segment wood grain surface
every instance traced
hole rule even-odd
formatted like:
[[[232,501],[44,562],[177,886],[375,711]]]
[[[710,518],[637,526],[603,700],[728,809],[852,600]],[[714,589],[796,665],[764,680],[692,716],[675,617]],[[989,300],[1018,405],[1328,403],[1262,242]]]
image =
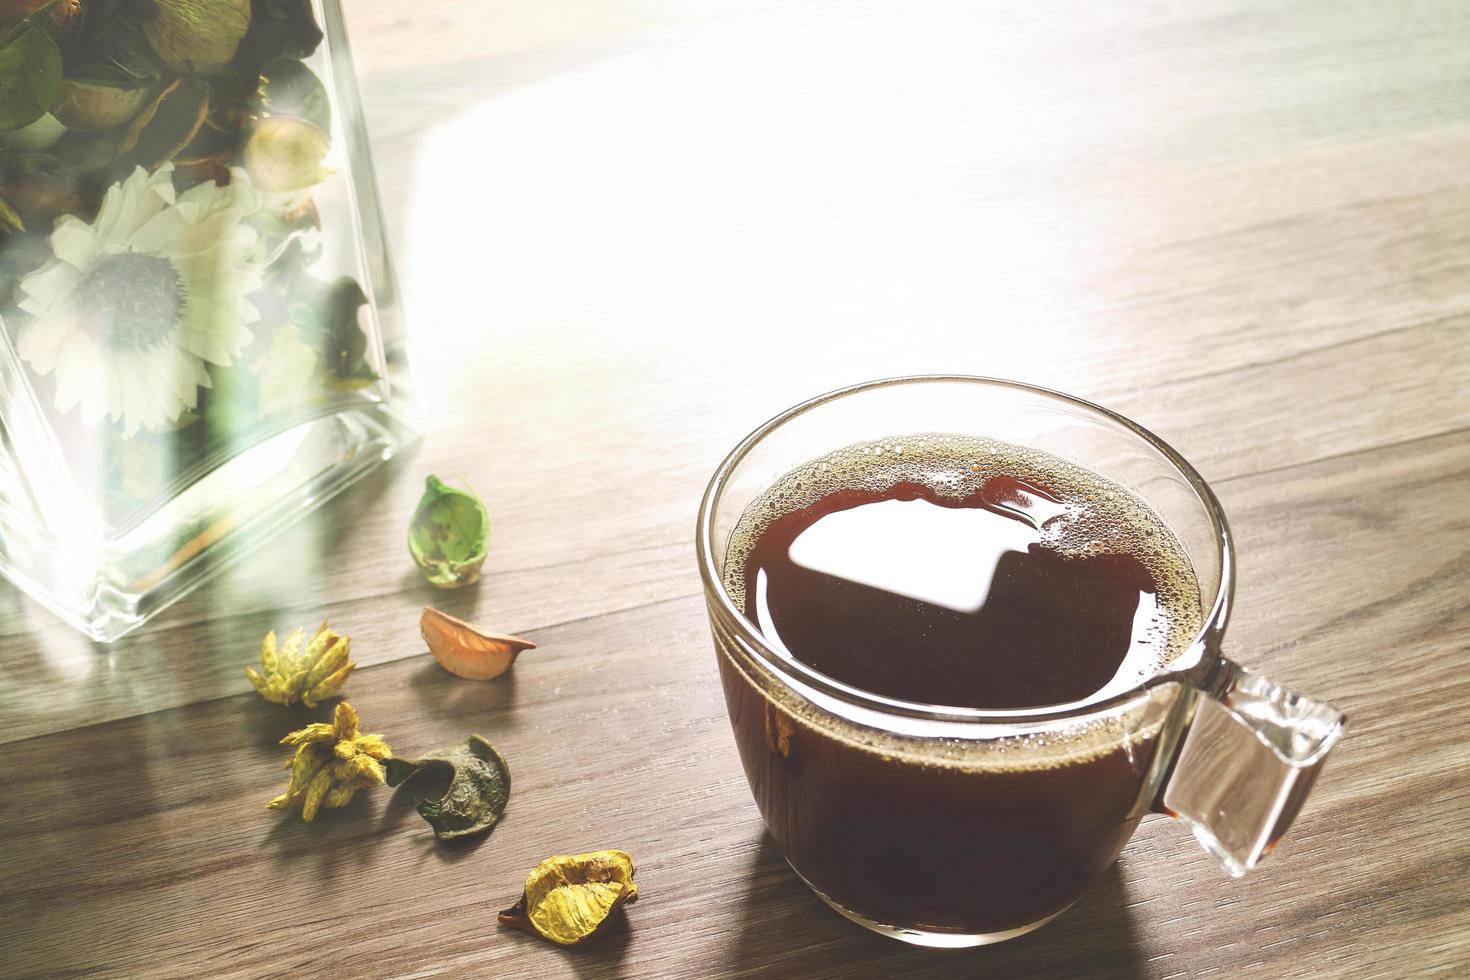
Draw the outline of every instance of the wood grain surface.
[[[0,590],[0,976],[231,976],[1460,976],[1470,971],[1470,757],[1461,716],[1470,696],[1470,165],[1470,20],[1462,3],[1201,2],[1039,5],[943,0],[418,0],[350,0],[347,13],[432,430],[423,444],[110,649],[87,644],[7,586]],[[1013,943],[955,954],[912,949],[852,927],[804,889],[763,834],[728,732],[693,557],[693,516],[707,475],[742,434],[792,402],[845,383],[923,370],[1004,375],[1070,391],[1132,415],[1184,452],[1215,486],[1238,536],[1240,578],[1228,649],[1248,667],[1344,707],[1353,723],[1292,833],[1254,875],[1231,881],[1175,822],[1147,818],[1115,868],[1061,920]],[[482,842],[438,846],[403,796],[380,790],[308,825],[262,808],[282,785],[280,735],[323,714],[265,704],[242,675],[264,632],[323,619],[355,638],[350,701],[404,755],[483,732],[510,760],[515,788],[504,821]],[[635,855],[642,899],[598,946],[564,951],[494,924],[533,864],[550,853],[618,846]],[[407,518],[429,471],[480,490],[495,520],[491,556],[479,588],[447,597],[425,587],[402,547]],[[417,638],[417,611],[425,602],[540,643],[499,682],[465,683],[438,669]]]

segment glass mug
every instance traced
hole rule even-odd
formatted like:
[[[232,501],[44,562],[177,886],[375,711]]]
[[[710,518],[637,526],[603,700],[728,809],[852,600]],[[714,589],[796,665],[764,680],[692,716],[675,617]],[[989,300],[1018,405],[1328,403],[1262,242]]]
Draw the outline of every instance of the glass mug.
[[[786,411],[747,436],[720,465],[704,495],[698,519],[697,548],[718,663],[739,754],[767,828],[795,872],[836,911],[874,931],[920,945],[962,948],[1026,934],[1061,914],[1114,862],[1145,812],[1177,817],[1231,876],[1241,876],[1272,848],[1293,821],[1346,721],[1341,711],[1282,688],[1226,659],[1220,652],[1234,585],[1232,544],[1221,506],[1197,472],[1175,451],[1136,423],[1103,408],[1053,391],[1009,381],[965,376],[921,376],[872,382],[826,394]],[[1176,535],[1199,583],[1202,626],[1186,651],[1137,685],[1085,704],[1003,711],[925,705],[874,695],[837,681],[777,651],[734,603],[723,585],[729,535],[747,506],[784,474],[841,447],[908,434],[943,432],[986,437],[1060,456],[1120,485],[1151,506]]]

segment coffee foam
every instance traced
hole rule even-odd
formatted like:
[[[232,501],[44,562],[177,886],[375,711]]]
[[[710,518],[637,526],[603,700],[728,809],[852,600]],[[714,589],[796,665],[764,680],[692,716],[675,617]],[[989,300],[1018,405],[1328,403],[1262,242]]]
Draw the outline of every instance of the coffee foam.
[[[1158,611],[1145,632],[1155,655],[1137,674],[1138,683],[1161,670],[1189,648],[1202,623],[1201,596],[1193,568],[1173,531],[1147,504],[1130,491],[1092,471],[1048,453],[983,437],[944,433],[923,433],[853,444],[806,463],[783,475],[748,505],[729,536],[722,577],[725,590],[737,609],[745,609],[745,565],[762,533],[775,520],[843,489],[882,493],[900,483],[919,483],[939,495],[961,500],[975,494],[991,477],[1004,476],[1041,486],[1060,498],[1066,511],[1041,526],[1041,546],[1065,557],[1083,557],[1105,553],[1133,555],[1149,572],[1155,583]],[[1095,716],[1036,735],[985,740],[987,762],[977,759],[974,745],[954,745],[936,754],[936,743],[897,739],[921,751],[925,763],[977,765],[981,768],[1043,768],[1074,763],[1118,748],[1119,742],[1151,737],[1120,717]],[[835,725],[845,732],[833,731],[835,719],[791,692],[760,683],[767,696],[780,704],[797,720],[874,751],[903,755],[911,754],[864,726]]]

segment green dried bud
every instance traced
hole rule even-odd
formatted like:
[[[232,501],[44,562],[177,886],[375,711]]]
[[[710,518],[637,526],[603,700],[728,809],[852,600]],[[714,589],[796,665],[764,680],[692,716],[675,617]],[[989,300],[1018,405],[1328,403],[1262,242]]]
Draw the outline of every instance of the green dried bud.
[[[415,798],[417,812],[433,827],[437,839],[446,840],[487,832],[493,827],[504,811],[510,790],[510,774],[504,759],[481,735],[470,735],[463,744],[431,752],[416,761],[391,756],[382,761],[388,786],[396,787],[421,773],[435,773],[449,777],[449,785],[440,799]]]
[[[490,529],[490,519],[481,501],[473,493],[446,485],[436,476],[430,475],[409,529],[408,542],[411,554],[429,582],[439,588],[458,588],[478,581],[485,558]]]

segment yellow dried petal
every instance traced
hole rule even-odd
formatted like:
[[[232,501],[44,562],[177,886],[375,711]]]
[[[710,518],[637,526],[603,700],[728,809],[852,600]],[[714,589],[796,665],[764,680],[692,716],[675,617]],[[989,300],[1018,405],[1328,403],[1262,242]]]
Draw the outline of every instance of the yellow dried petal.
[[[284,645],[278,652],[279,666],[277,672],[283,676],[288,676],[300,669],[299,656],[305,636],[304,630],[298,627],[291,630],[287,635]]]
[[[270,801],[266,804],[266,808],[271,809],[285,809],[292,805],[288,794],[281,794]]]
[[[244,669],[252,684],[259,693],[268,698],[270,697],[270,688],[267,679],[257,671],[247,665]]]
[[[339,808],[346,805],[358,790],[359,786],[354,783],[346,783],[332,788],[328,793],[323,802],[324,808]]]
[[[316,686],[325,678],[339,670],[347,662],[351,641],[345,637],[336,637],[336,641],[316,652],[309,661],[311,665],[305,681],[305,687],[309,689]]]
[[[358,735],[354,741],[358,752],[380,760],[391,756],[391,750],[381,734]]]
[[[300,745],[292,761],[291,775],[287,793],[294,794],[302,792],[325,764],[326,760],[316,746],[308,743]]]
[[[302,818],[308,822],[312,821],[321,802],[331,785],[331,772],[327,769],[322,769],[313,778],[306,790],[303,801]]]
[[[357,714],[350,704],[344,701],[337,704],[334,714],[334,728],[336,737],[340,740],[352,740],[357,733],[359,719]]]
[[[307,669],[303,668],[294,672],[284,679],[284,688],[294,699],[299,697],[301,693],[305,690],[304,684],[307,673]]]
[[[317,703],[336,694],[351,672],[357,664],[349,661],[339,670],[327,677],[303,695],[303,702],[309,707],[315,707]]]
[[[292,732],[280,740],[280,744],[298,745],[308,742],[316,742],[334,738],[335,730],[334,725],[327,723],[312,723],[303,728]]]
[[[352,761],[360,778],[373,785],[381,785],[385,780],[385,772],[379,762],[367,755],[358,755]]]
[[[359,789],[370,788],[385,782],[386,773],[375,757],[365,753],[364,748],[389,755],[388,745],[381,735],[356,736],[359,720],[355,709],[345,703],[338,703],[332,723],[313,723],[284,737],[280,742],[296,746],[292,759],[286,762],[291,771],[287,792],[272,802],[271,808],[278,809],[300,804],[303,820],[311,821],[320,808],[343,806]],[[341,732],[351,732],[350,738],[338,738]]]
[[[303,655],[303,659],[309,662],[314,662],[334,641],[337,635],[329,629],[328,621],[324,619],[310,640]]]

